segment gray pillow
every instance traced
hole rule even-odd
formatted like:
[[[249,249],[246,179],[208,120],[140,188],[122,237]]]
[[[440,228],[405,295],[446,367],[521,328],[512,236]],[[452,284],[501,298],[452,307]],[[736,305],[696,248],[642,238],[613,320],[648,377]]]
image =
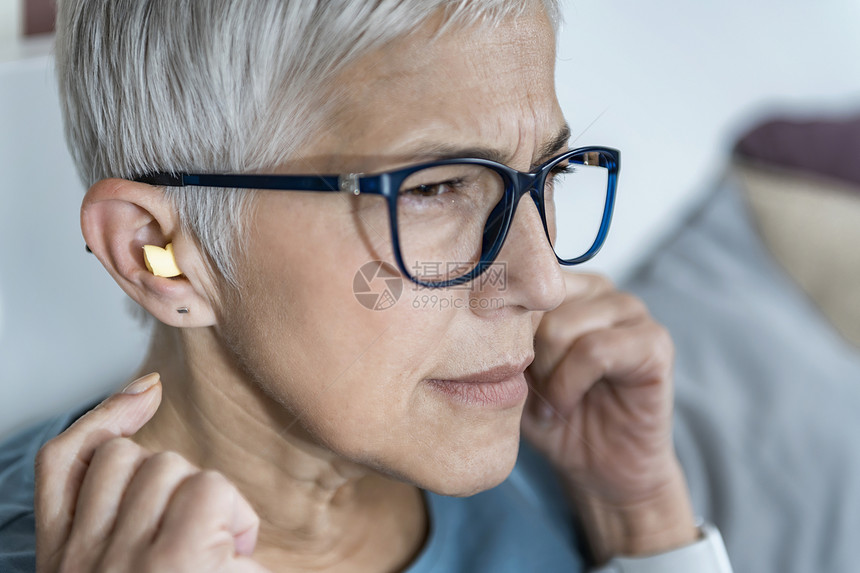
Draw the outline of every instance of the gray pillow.
[[[690,484],[697,512],[720,526],[737,573],[851,572],[860,570],[857,542],[860,538],[860,352],[844,340],[768,254],[757,235],[734,182],[727,177],[688,224],[622,286],[643,298],[657,319],[670,328],[676,343],[676,444]]]

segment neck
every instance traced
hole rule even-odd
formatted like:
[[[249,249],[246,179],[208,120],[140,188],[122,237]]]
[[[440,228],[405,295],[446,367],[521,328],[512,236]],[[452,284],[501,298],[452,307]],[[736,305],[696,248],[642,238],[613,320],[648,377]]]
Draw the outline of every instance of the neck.
[[[404,567],[420,548],[426,533],[426,514],[420,490],[340,457],[314,441],[290,409],[270,398],[221,347],[210,328],[184,331],[159,325],[155,328],[150,351],[140,371],[159,371],[163,381],[163,401],[153,419],[133,437],[136,442],[152,451],[174,450],[199,467],[218,470],[237,486],[262,519],[255,558],[280,570],[390,570]]]

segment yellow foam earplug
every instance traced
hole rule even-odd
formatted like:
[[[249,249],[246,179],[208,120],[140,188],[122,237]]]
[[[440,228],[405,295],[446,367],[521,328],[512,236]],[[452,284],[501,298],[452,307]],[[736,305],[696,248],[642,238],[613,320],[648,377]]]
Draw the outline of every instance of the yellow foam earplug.
[[[168,243],[164,248],[153,245],[146,245],[143,247],[144,251],[144,259],[148,270],[158,277],[175,277],[182,274],[176,262],[173,250],[172,243]]]

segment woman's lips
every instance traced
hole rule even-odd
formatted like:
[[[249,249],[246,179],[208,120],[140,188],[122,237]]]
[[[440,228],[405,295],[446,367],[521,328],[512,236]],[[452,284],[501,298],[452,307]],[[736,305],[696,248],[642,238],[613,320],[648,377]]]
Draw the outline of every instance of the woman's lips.
[[[427,380],[430,387],[444,394],[457,402],[471,406],[491,407],[504,409],[519,406],[525,401],[528,393],[528,387],[525,379],[524,372],[531,360],[518,365],[505,365],[462,378],[446,380],[442,379],[431,379]]]

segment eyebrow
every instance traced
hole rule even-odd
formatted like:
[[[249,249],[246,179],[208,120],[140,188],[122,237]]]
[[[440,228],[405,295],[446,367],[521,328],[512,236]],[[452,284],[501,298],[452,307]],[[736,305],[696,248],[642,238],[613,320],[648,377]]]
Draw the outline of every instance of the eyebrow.
[[[440,144],[421,148],[410,154],[416,158],[438,160],[465,158],[473,158],[489,160],[499,163],[506,164],[510,161],[511,157],[510,153],[498,149],[486,147],[457,147],[445,144]],[[567,148],[571,134],[570,126],[565,123],[554,137],[543,144],[540,148],[537,160],[531,165],[532,170]]]
[[[571,132],[569,125],[565,123],[557,134],[554,139],[545,143],[541,149],[537,163],[531,167],[533,168],[547,161],[561,151],[565,150],[568,148]]]

